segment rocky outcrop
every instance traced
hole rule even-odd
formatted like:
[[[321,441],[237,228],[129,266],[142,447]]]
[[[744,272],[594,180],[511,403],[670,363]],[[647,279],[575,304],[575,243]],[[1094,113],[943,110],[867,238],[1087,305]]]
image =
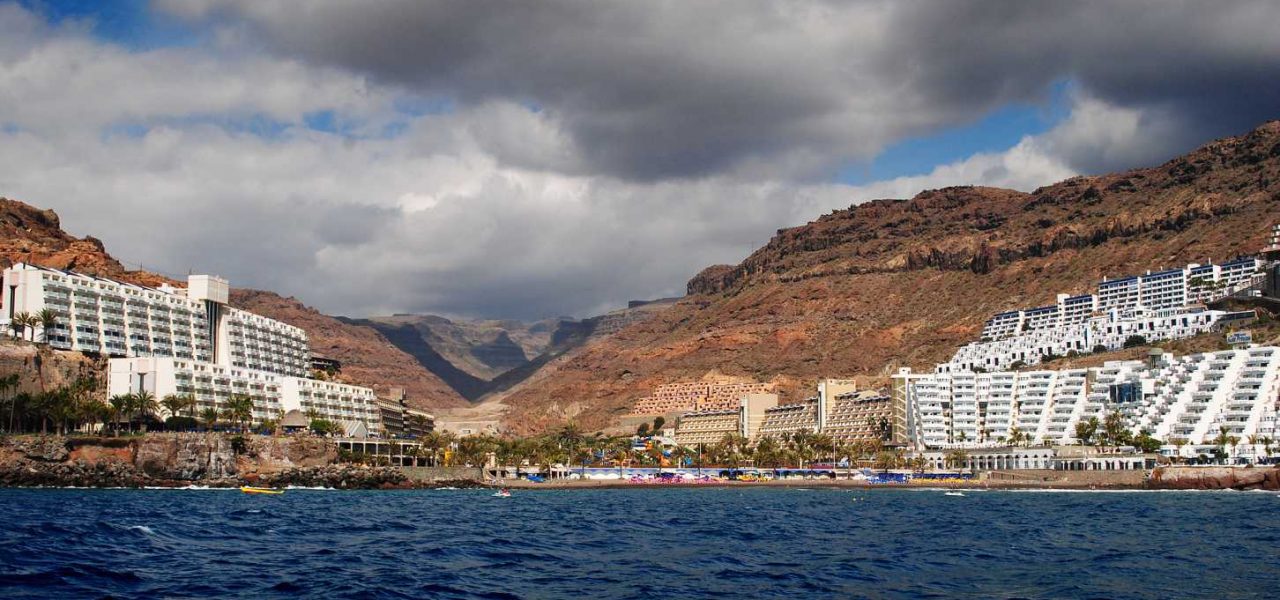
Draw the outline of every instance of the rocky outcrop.
[[[165,277],[144,271],[130,271],[104,251],[101,241],[93,237],[77,238],[60,230],[60,218],[51,210],[42,210],[22,202],[0,197],[0,268],[6,268],[17,262],[25,262],[59,269],[74,270],[89,274],[108,277],[141,285],[154,286],[171,281]]]
[[[396,467],[374,467],[358,465],[329,465],[300,468],[292,468],[272,473],[249,476],[244,479],[252,485],[266,485],[272,487],[318,487],[340,489],[406,489],[412,486],[403,472]]]
[[[243,485],[326,487],[342,489],[380,489],[435,486],[440,484],[410,482],[399,468],[336,463],[338,452],[335,444],[325,439],[308,437],[229,436],[218,434],[151,434],[127,438],[28,436],[8,438],[0,442],[0,486],[105,487],[178,487],[196,485],[215,487],[233,487]]]
[[[1259,489],[1275,491],[1280,489],[1280,468],[1272,467],[1213,467],[1191,466],[1168,466],[1154,469],[1149,480],[1149,487],[1156,489],[1220,490],[1224,489],[1245,490]]]

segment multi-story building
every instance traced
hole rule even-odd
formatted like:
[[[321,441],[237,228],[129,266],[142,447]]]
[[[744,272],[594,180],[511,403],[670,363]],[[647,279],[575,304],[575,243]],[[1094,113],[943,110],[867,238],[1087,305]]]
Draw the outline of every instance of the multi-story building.
[[[890,397],[882,393],[870,391],[848,392],[837,395],[833,406],[820,429],[821,433],[829,435],[835,440],[842,442],[853,442],[871,440],[890,441],[892,417],[892,403]]]
[[[726,433],[734,433],[752,440],[765,436],[780,437],[800,431],[830,435],[835,440],[845,442],[874,439],[887,441],[884,434],[892,430],[893,406],[887,394],[871,391],[857,391],[855,381],[848,379],[826,379],[818,382],[818,395],[798,403],[779,405],[777,394],[745,394],[740,397],[739,408],[689,412],[680,416],[675,435],[676,442],[683,445],[720,443]]]
[[[1122,414],[1126,428],[1134,434],[1144,431],[1172,445],[1175,440],[1183,440],[1194,454],[1213,444],[1222,431],[1241,440],[1275,436],[1280,384],[1280,347],[1256,347],[1175,357],[1155,351],[1149,361],[1113,361],[1097,368],[1016,372],[915,374],[904,368],[895,378],[894,410],[903,414],[907,441],[918,448],[990,447],[1024,435],[1028,443],[1075,444],[1076,424],[1095,417],[1102,422],[1110,411]]]
[[[113,358],[167,357],[206,362],[300,377],[307,373],[309,359],[307,334],[302,329],[228,306],[228,281],[208,275],[190,275],[186,289],[166,285],[150,288],[93,276],[19,263],[3,272],[4,293],[0,311],[6,321],[19,313],[38,313],[47,307],[58,317],[46,340],[52,348],[93,353]]]
[[[766,410],[764,421],[760,429],[759,436],[779,437],[800,431],[815,433],[819,431],[818,406],[818,397],[812,397],[801,402],[777,406]]]
[[[409,407],[406,402],[404,388],[391,388],[386,397],[377,398],[376,405],[380,413],[382,424],[387,437],[408,438],[418,438],[434,431],[435,415]]]
[[[1181,308],[1222,298],[1259,277],[1264,261],[1253,257],[1244,257],[1220,264],[1189,264],[1181,268],[1105,280],[1097,284],[1095,293],[1077,295],[1059,294],[1054,305],[997,313],[986,322],[981,335],[983,341],[996,341],[1030,332],[1080,324],[1098,316],[1127,314],[1143,308],[1147,312]]]
[[[993,340],[974,342],[961,347],[949,362],[936,365],[937,372],[992,371],[1013,368],[1020,364],[1030,366],[1038,364],[1046,357],[1089,353],[1100,347],[1108,351],[1122,348],[1131,337],[1138,336],[1147,342],[1184,338],[1209,332],[1250,320],[1256,316],[1253,311],[1230,312],[1193,308],[1149,310],[1139,308],[1122,313],[1112,311],[1105,316],[1091,318],[1083,322],[1051,328],[1038,328]]]
[[[688,447],[704,444],[718,444],[728,434],[735,434],[751,439],[757,436],[765,421],[767,411],[777,406],[778,395],[770,393],[755,393],[741,395],[738,408],[688,412],[681,415],[676,427],[674,437],[677,444]]]
[[[0,313],[6,321],[17,314],[51,310],[57,320],[45,339],[52,348],[96,354],[110,359],[108,386],[112,394],[144,390],[161,397],[170,394],[194,395],[199,409],[223,409],[230,396],[243,393],[254,400],[253,422],[275,419],[288,410],[315,410],[321,417],[347,425],[358,424],[373,434],[383,430],[370,388],[307,379],[310,356],[306,332],[300,328],[229,306],[229,285],[226,280],[208,275],[189,275],[186,289],[167,285],[151,288],[83,274],[18,263],[3,272],[3,293],[0,297]]]

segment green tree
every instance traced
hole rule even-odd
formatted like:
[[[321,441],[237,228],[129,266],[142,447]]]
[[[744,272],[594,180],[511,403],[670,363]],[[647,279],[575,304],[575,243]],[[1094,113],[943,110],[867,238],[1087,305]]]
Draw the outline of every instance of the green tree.
[[[252,398],[245,394],[232,394],[227,401],[223,413],[228,420],[239,425],[240,430],[244,432],[253,419],[253,410],[254,406]]]
[[[147,429],[147,423],[159,409],[159,405],[154,395],[146,390],[142,390],[129,395],[130,413],[141,422],[141,431],[145,433]]]
[[[42,340],[45,344],[49,343],[50,332],[56,327],[59,321],[58,313],[49,308],[44,308],[34,316],[36,323],[37,321],[42,332]]]
[[[1146,338],[1140,335],[1132,335],[1127,338],[1123,344],[1123,348],[1133,348],[1147,345],[1147,342]]]
[[[1102,426],[1104,440],[1107,445],[1115,446],[1126,445],[1132,440],[1129,432],[1125,426],[1123,415],[1118,411],[1111,411],[1104,418]]]
[[[120,421],[128,415],[131,409],[132,399],[129,394],[121,394],[110,397],[108,401],[109,409],[109,414],[113,427],[114,432],[118,433]]]
[[[1086,420],[1078,421],[1075,426],[1075,437],[1081,445],[1090,446],[1094,444],[1096,435],[1100,426],[1100,423],[1096,416]]]
[[[1137,436],[1132,439],[1132,444],[1144,453],[1153,453],[1158,451],[1163,444],[1160,440],[1156,439],[1149,430],[1143,429]]]
[[[207,407],[200,412],[200,417],[206,429],[207,430],[212,431],[216,426],[220,416],[219,411],[213,407]]]
[[[31,313],[25,312],[18,312],[11,317],[10,322],[10,329],[17,335],[19,339],[26,339],[26,331],[31,328],[33,337],[36,320]]]

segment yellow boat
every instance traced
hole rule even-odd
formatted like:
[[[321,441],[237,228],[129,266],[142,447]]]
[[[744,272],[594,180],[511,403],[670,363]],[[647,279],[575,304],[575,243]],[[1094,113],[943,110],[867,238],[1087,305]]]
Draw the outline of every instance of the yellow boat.
[[[279,495],[286,493],[282,490],[278,490],[267,488],[243,486],[239,489],[244,493],[251,494]]]

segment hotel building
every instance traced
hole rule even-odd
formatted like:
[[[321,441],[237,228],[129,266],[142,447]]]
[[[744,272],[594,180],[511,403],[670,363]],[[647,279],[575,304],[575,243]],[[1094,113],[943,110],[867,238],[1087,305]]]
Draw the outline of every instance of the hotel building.
[[[739,408],[689,412],[680,416],[675,435],[676,443],[687,446],[717,443],[728,433],[735,433],[752,440],[765,436],[779,437],[801,431],[826,434],[837,440],[846,442],[880,438],[881,432],[877,425],[882,418],[886,424],[892,422],[892,402],[888,396],[872,391],[857,391],[853,379],[826,379],[818,383],[818,395],[798,403],[779,405],[776,394],[744,394],[740,399]]]
[[[229,283],[224,279],[207,275],[189,275],[186,289],[167,285],[151,288],[98,277],[19,263],[3,272],[3,295],[0,299],[0,314],[6,322],[17,314],[51,310],[58,320],[45,339],[52,348],[98,354],[110,359],[108,387],[111,395],[144,390],[159,398],[169,394],[192,394],[199,408],[223,409],[230,394],[246,394],[254,399],[254,422],[277,418],[283,410],[315,410],[321,417],[348,425],[359,423],[371,432],[382,431],[371,389],[307,379],[310,355],[306,332],[300,328],[229,306]]]
[[[1230,312],[1192,308],[1153,310],[1138,308],[1121,313],[1113,311],[1106,316],[1090,318],[1084,321],[1050,328],[1037,328],[992,340],[974,342],[961,347],[949,362],[937,365],[936,372],[991,371],[1013,368],[1018,363],[1029,366],[1039,364],[1045,356],[1065,356],[1072,353],[1087,354],[1100,346],[1108,350],[1121,349],[1131,336],[1140,336],[1147,342],[1184,338],[1214,331],[1254,319],[1257,315],[1252,311]]]
[[[1002,446],[1015,430],[1027,435],[1031,443],[1075,444],[1075,425],[1095,416],[1101,422],[1109,412],[1120,412],[1130,433],[1145,431],[1169,444],[1174,439],[1186,440],[1188,456],[1204,450],[1223,429],[1244,441],[1251,436],[1275,436],[1277,401],[1280,396],[1280,347],[1256,347],[1176,357],[1155,351],[1149,361],[1113,361],[1097,368],[1019,372],[915,374],[904,368],[895,377],[895,410],[905,415],[906,442],[919,449]]]
[[[752,440],[758,434],[766,419],[767,411],[777,407],[778,395],[770,393],[755,393],[741,395],[738,408],[688,412],[680,416],[676,428],[674,437],[677,444],[688,447],[718,443],[728,434],[736,434]]]
[[[1097,317],[1106,317],[1117,320],[1140,309],[1150,312],[1181,308],[1194,304],[1214,301],[1254,282],[1260,276],[1264,263],[1258,258],[1246,257],[1220,264],[1190,264],[1182,268],[1104,280],[1097,285],[1095,293],[1079,295],[1058,294],[1056,304],[1039,307],[998,313],[988,320],[981,333],[983,341],[997,341],[1029,332],[1080,324]]]

